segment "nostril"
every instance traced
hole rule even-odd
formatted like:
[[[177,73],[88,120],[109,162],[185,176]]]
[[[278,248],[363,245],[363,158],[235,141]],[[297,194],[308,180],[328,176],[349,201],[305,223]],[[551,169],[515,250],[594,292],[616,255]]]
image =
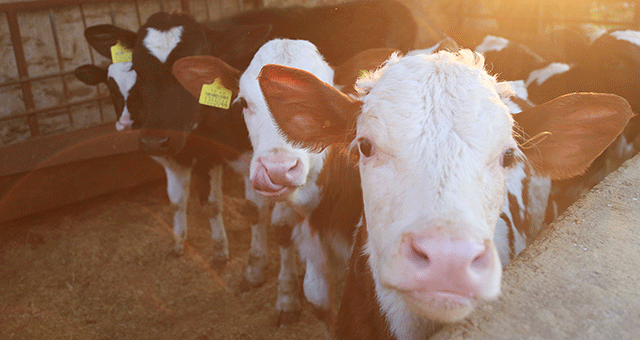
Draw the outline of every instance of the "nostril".
[[[416,247],[414,243],[412,242],[411,244],[409,256],[414,263],[416,263],[420,264],[424,266],[428,266],[429,265],[431,260],[427,253]]]
[[[490,253],[489,248],[485,246],[485,248],[481,251],[479,253],[476,257],[474,257],[471,263],[471,267],[474,268],[487,268],[491,266],[492,257]]]
[[[296,159],[294,164],[289,169],[287,172],[291,177],[291,175],[295,176],[299,176],[302,171],[303,171],[303,167],[302,163],[300,159]]]
[[[160,147],[163,149],[167,149],[169,147],[170,143],[170,137],[166,137],[164,138],[159,140]]]

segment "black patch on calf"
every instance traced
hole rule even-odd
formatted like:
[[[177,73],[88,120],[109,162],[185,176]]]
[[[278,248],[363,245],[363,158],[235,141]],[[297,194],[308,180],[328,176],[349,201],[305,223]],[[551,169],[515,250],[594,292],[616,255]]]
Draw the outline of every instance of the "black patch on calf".
[[[87,64],[79,67],[74,70],[74,74],[79,80],[88,85],[97,85],[107,81],[108,70],[91,64]]]
[[[125,103],[124,97],[118,85],[113,78],[109,77],[106,81],[107,86],[111,95],[112,100],[114,105],[115,113],[121,115],[124,109]]]

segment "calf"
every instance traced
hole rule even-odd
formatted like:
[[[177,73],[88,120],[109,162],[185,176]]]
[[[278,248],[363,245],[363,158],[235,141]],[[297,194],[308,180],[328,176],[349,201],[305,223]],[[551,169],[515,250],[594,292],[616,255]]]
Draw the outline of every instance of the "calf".
[[[328,53],[338,57],[351,52],[343,50],[342,43],[358,49],[379,45],[406,48],[412,43],[416,29],[411,13],[402,5],[393,1],[375,1],[341,5],[337,8],[272,10],[268,9],[253,12],[199,27],[183,16],[159,13],[151,17],[141,29],[133,51],[134,59],[131,72],[138,77],[126,101],[128,106],[132,106],[130,119],[123,115],[116,125],[121,126],[125,120],[130,126],[142,128],[140,143],[142,149],[163,164],[168,173],[181,173],[170,177],[178,182],[168,188],[188,188],[190,168],[184,164],[194,155],[181,156],[182,162],[169,162],[164,155],[179,152],[191,132],[188,123],[195,124],[194,120],[182,115],[171,115],[171,112],[193,112],[195,102],[191,100],[175,100],[183,95],[175,91],[171,77],[164,77],[164,66],[170,66],[179,56],[205,54],[217,55],[233,66],[244,67],[252,54],[248,52],[257,49],[256,43],[268,35],[292,35],[301,33],[319,41]],[[367,17],[378,17],[375,27],[351,27],[348,35],[341,34],[339,39],[327,36],[328,31],[355,13],[367,13]],[[251,259],[257,259],[256,264],[264,263],[262,253],[254,254],[253,249],[264,249],[266,245],[265,233],[254,230]],[[180,252],[186,228],[180,227],[186,222],[181,209],[177,209],[175,222],[176,248]],[[264,277],[261,265],[249,265],[246,275],[251,283],[261,283]],[[379,39],[360,39],[363,33],[369,34],[372,29],[378,32]],[[215,239],[226,240],[223,233],[224,229],[215,227]],[[183,207],[184,195],[175,194],[169,196]],[[106,35],[117,32],[111,42],[116,41],[122,36],[120,30],[108,30]],[[174,46],[154,44],[150,35],[165,43],[173,41]],[[282,18],[302,18],[301,11],[307,16],[305,20],[288,22]],[[167,135],[167,128],[187,132]],[[239,30],[238,27],[257,27],[253,30]],[[216,252],[218,259],[225,259],[223,252]],[[242,24],[247,17],[255,18],[248,21],[249,26]],[[282,259],[283,268],[292,265],[285,266],[289,261]],[[180,40],[186,37],[192,38],[187,43]],[[207,38],[199,42],[196,36],[202,36]],[[395,22],[405,22],[404,26],[394,25]],[[256,196],[254,200],[262,204],[262,200]],[[224,241],[219,249],[227,249]],[[260,243],[262,247],[253,247],[254,243]],[[214,224],[221,226],[221,219]],[[196,167],[206,170],[206,166]],[[99,41],[107,40],[100,36]],[[211,186],[213,191],[214,184],[212,179]],[[315,24],[309,25],[311,19]]]
[[[640,112],[640,32],[631,30],[616,30],[602,35],[590,44],[584,53],[576,60],[575,64],[557,69],[551,72],[547,68],[531,74],[527,82],[530,98],[535,103],[543,102],[563,94],[582,91],[589,92],[612,93],[623,97],[628,100],[634,112]],[[564,196],[570,200],[583,194],[589,190],[602,179],[626,160],[634,156],[640,149],[639,133],[640,129],[640,119],[633,117],[624,132],[596,161],[586,174],[580,177],[554,183],[554,189],[560,197]],[[561,212],[567,207],[560,205],[557,209]]]
[[[489,35],[484,38],[484,39],[479,45],[475,47],[475,51],[481,53],[485,56],[485,60],[486,66],[490,73],[496,74],[499,79],[508,81],[527,80],[532,71],[540,69],[549,65],[550,63],[523,44],[512,42],[505,38]]]
[[[374,70],[393,53],[393,49],[379,48],[362,51],[337,67],[335,73],[311,42],[301,40],[277,39],[264,44],[258,51],[249,66],[240,79],[238,100],[244,107],[244,115],[254,149],[250,177],[253,186],[261,194],[274,202],[279,212],[271,221],[282,231],[286,220],[299,221],[293,232],[299,252],[307,267],[303,284],[305,296],[313,304],[315,315],[331,324],[333,319],[334,280],[343,277],[350,252],[354,229],[360,218],[361,193],[359,186],[359,178],[351,152],[340,147],[329,148],[321,152],[316,152],[295,146],[280,135],[259,89],[257,75],[264,64],[275,63],[305,69],[329,83],[338,82],[345,93],[354,93],[355,80],[359,72]],[[204,83],[186,75],[225,72],[220,68],[220,61],[205,57],[191,57],[182,59],[174,65],[174,73],[180,82],[196,96]],[[340,223],[351,228],[336,228]],[[439,42],[435,48],[441,45],[452,46]]]
[[[526,80],[527,91],[532,103],[543,103],[563,94],[574,92],[591,92],[612,93],[625,97],[635,111],[640,107],[638,95],[634,94],[640,65],[636,57],[638,46],[632,41],[640,41],[638,33],[634,31],[616,31],[598,38],[592,45],[587,46],[584,38],[573,34],[574,44],[584,51],[579,55],[572,55],[572,64],[544,61],[528,49],[502,38],[489,36],[475,50],[486,54],[487,67],[501,78],[511,80]],[[626,160],[636,154],[640,145],[632,141],[637,137],[640,126],[636,118],[631,120],[625,131],[593,164],[583,175],[553,183],[552,193],[554,207],[548,219],[561,213],[573,202],[583,195]],[[569,43],[568,36],[564,40],[565,45]],[[520,73],[512,71],[520,69]]]
[[[133,62],[130,61],[109,64],[106,70],[100,67],[90,64],[83,65],[79,67],[74,71],[74,75],[81,81],[89,85],[96,85],[100,83],[106,84],[110,93],[118,119],[116,122],[116,129],[119,131],[133,127],[134,122],[131,118],[131,113],[128,107],[128,101],[129,93],[136,80],[136,73],[131,68]],[[93,48],[101,55],[110,59],[112,59],[111,46],[116,45],[120,41],[121,46],[129,50],[133,49],[136,39],[136,33],[129,30],[119,28],[112,25],[96,25],[86,29],[84,33],[86,39]]]
[[[333,334],[336,339],[370,338],[375,339],[422,339],[435,330],[440,323],[457,321],[465,317],[478,301],[496,298],[500,290],[501,267],[494,239],[495,230],[511,178],[520,176],[521,169],[554,179],[569,177],[579,173],[608,145],[623,128],[631,114],[626,100],[612,95],[580,94],[563,97],[518,114],[518,125],[534,136],[549,131],[550,135],[531,148],[520,148],[514,122],[498,92],[502,87],[484,71],[482,57],[464,49],[457,54],[442,52],[432,55],[391,58],[383,68],[358,83],[363,92],[359,101],[348,97],[305,71],[274,65],[264,66],[259,77],[260,86],[273,117],[288,138],[304,146],[319,150],[335,144],[350,143],[359,150],[359,167],[363,197],[363,221],[357,232],[346,284]]]
[[[209,214],[214,244],[214,262],[220,263],[228,260],[228,243],[222,220],[222,194],[221,187],[222,165],[227,162],[238,172],[245,174],[246,160],[250,159],[251,146],[239,107],[235,106],[225,109],[201,106],[176,82],[170,71],[171,63],[181,56],[196,53],[213,53],[231,49],[228,40],[220,40],[221,35],[233,40],[240,46],[248,49],[243,53],[250,53],[256,49],[269,31],[269,26],[229,27],[227,32],[214,32],[197,23],[188,15],[159,13],[151,16],[139,34],[109,25],[94,26],[87,29],[85,35],[90,44],[101,54],[110,57],[110,48],[118,41],[124,46],[134,50],[132,61],[110,65],[107,72],[92,66],[84,66],[75,71],[78,77],[90,83],[104,82],[108,84],[119,118],[116,124],[116,129],[133,128],[141,129],[139,147],[164,167],[167,177],[167,190],[172,204],[175,209],[173,226],[175,242],[174,252],[180,255],[183,251],[187,228],[186,210],[192,171],[199,178],[203,178],[202,184],[196,186],[201,204],[206,205]],[[266,224],[269,214],[268,208],[249,186],[246,191],[246,197],[259,209],[258,219],[254,221],[249,263],[245,275],[250,284],[258,285],[264,281],[264,268],[266,264]],[[232,57],[241,55],[241,48],[234,46]],[[234,70],[239,77],[240,71]],[[223,83],[230,81],[223,78]]]
[[[353,229],[360,218],[359,210],[350,209],[350,204],[361,205],[361,194],[359,188],[359,179],[351,153],[340,148],[330,148],[322,152],[315,152],[292,145],[280,135],[261,94],[256,77],[263,66],[268,63],[278,63],[308,70],[329,83],[333,83],[334,72],[311,42],[301,40],[276,39],[265,44],[258,51],[247,69],[239,80],[239,95],[237,101],[242,103],[245,120],[254,149],[250,170],[250,178],[253,188],[276,205],[271,223],[278,227],[279,234],[286,235],[292,233],[302,259],[307,264],[303,284],[305,295],[314,306],[314,312],[320,318],[330,323],[333,318],[332,309],[334,279],[344,275],[352,243]],[[179,60],[172,69],[180,82],[196,96],[207,80],[195,78],[189,75],[219,74],[225,70],[217,59],[210,57],[190,57]],[[357,70],[375,68],[394,51],[387,49],[375,49],[362,52],[348,62],[347,66]],[[290,290],[296,291],[295,275],[292,271]],[[335,228],[341,224],[347,223],[352,228]],[[293,255],[282,248],[283,257]],[[342,66],[346,79],[350,73]]]

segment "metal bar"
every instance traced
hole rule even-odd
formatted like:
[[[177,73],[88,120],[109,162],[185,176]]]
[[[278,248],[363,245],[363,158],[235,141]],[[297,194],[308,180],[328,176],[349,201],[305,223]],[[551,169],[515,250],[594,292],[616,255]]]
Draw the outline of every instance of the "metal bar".
[[[18,85],[25,83],[29,83],[35,81],[44,80],[46,79],[58,77],[65,76],[73,74],[73,71],[64,71],[62,72],[54,73],[41,76],[33,77],[20,78],[20,79],[7,82],[0,84],[0,87],[6,87]]]
[[[72,6],[83,4],[98,4],[108,2],[104,0],[58,0],[54,1],[46,0],[39,1],[31,1],[19,2],[0,4],[0,12],[37,11],[47,10],[52,8]],[[110,0],[110,2],[126,2],[130,0]]]
[[[84,30],[86,30],[87,26],[86,18],[82,4],[78,5],[81,15]],[[98,101],[100,118],[101,122],[104,122],[104,109],[102,103],[102,101]],[[91,62],[93,64],[95,64],[95,60],[93,50],[90,45],[89,48],[88,46]],[[100,90],[97,84],[96,87],[96,93],[97,91],[98,95]]]
[[[637,29],[640,29],[640,6],[638,6],[638,2],[634,2],[634,12],[633,23],[633,27]]]
[[[111,24],[115,26],[116,24],[114,13],[113,6],[113,2],[109,1],[109,13],[111,20]]]
[[[139,4],[138,0],[135,0],[135,5],[137,19],[138,25],[139,28],[142,24],[142,22],[139,8]]]
[[[20,114],[12,115],[8,116],[0,117],[0,122],[5,121],[17,119],[21,119],[34,117],[39,114],[48,113],[64,109],[75,106],[80,106],[89,103],[112,98],[109,96],[101,96],[88,99],[81,100],[49,107],[41,109],[33,110]],[[58,115],[64,114],[63,112]]]
[[[13,47],[18,73],[20,78],[28,78],[28,72],[24,50],[22,43],[19,25],[17,18],[17,13],[13,11],[6,11],[11,40]],[[21,86],[25,107],[27,111],[35,109],[35,105],[32,90],[29,82],[24,82],[20,84]],[[38,123],[35,116],[30,116],[28,119],[28,123],[30,128],[30,132],[32,137],[41,135],[40,134]]]
[[[49,11],[49,16],[52,33],[53,38],[58,62],[59,70],[62,72],[64,68],[62,60],[62,53],[60,47],[60,42],[58,37],[57,28],[55,17],[52,8]],[[69,94],[68,87],[65,81],[64,77],[60,77],[61,83],[62,81],[63,92],[65,103],[69,98]],[[67,110],[67,115],[69,119],[70,126],[74,125],[72,114],[68,107]]]

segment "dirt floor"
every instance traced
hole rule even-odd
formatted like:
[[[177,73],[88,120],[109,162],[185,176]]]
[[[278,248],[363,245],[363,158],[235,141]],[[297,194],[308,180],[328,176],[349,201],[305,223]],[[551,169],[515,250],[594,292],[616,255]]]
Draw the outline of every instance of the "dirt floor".
[[[230,241],[231,260],[223,269],[210,267],[211,248],[208,224],[194,196],[189,207],[189,242],[183,257],[170,255],[173,244],[171,225],[172,219],[163,181],[120,192],[0,227],[0,339],[175,339],[198,340],[231,339],[326,339],[324,327],[311,313],[310,304],[304,303],[300,322],[277,328],[275,305],[279,253],[271,232],[267,283],[259,288],[244,290],[241,281],[250,241],[249,219],[240,213],[245,206],[240,179],[227,176],[225,183],[225,220]],[[629,161],[578,202],[558,221],[545,230],[504,272],[502,294],[497,300],[483,305],[465,321],[443,328],[433,339],[505,339],[637,339],[640,332],[640,250],[640,160],[640,156]]]
[[[197,340],[230,339],[326,339],[324,327],[311,313],[309,304],[304,304],[300,321],[293,325],[277,327],[275,305],[279,252],[271,233],[267,283],[261,287],[243,291],[241,281],[250,241],[250,230],[247,218],[239,214],[244,204],[241,182],[236,178],[225,185],[225,221],[229,238],[231,259],[224,269],[214,269],[210,266],[211,250],[208,222],[199,210],[197,200],[193,196],[189,206],[189,240],[183,257],[169,255],[173,245],[171,227],[172,219],[164,182],[157,182],[96,199],[0,227],[0,339],[190,339]]]

